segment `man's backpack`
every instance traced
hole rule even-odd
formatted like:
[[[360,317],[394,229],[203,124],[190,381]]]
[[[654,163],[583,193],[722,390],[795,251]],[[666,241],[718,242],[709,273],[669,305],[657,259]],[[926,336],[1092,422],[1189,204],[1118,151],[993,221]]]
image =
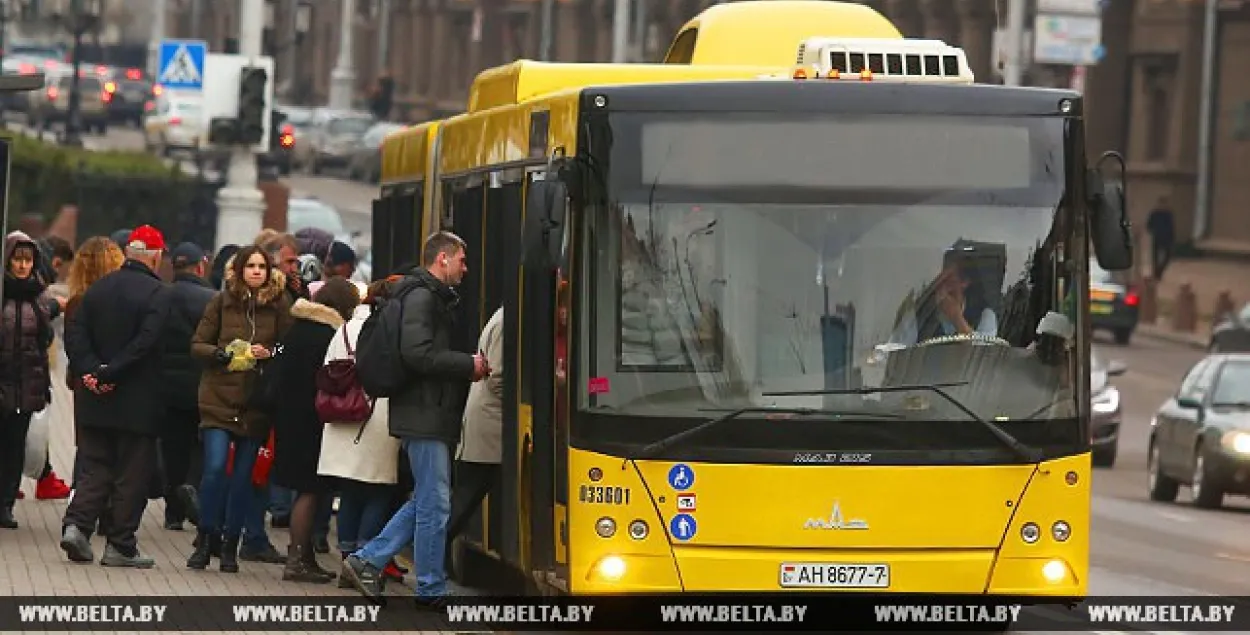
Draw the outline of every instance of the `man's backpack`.
[[[401,357],[401,337],[403,322],[403,303],[405,297],[416,285],[410,285],[394,297],[377,299],[358,336],[355,357],[355,367],[356,377],[364,391],[372,398],[388,398],[396,395],[406,387],[409,373]]]

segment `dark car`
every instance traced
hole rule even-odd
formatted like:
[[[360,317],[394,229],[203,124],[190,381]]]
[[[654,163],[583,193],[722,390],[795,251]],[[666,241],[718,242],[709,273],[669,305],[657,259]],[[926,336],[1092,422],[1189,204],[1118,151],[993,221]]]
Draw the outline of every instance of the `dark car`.
[[[141,128],[146,105],[154,98],[154,84],[142,70],[137,68],[109,68],[106,75],[106,90],[112,94],[108,109],[111,122],[128,124]]]
[[[1123,363],[1115,360],[1107,361],[1096,350],[1092,355],[1090,386],[1092,419],[1091,424],[1092,446],[1092,463],[1099,467],[1114,467],[1118,451],[1118,439],[1122,417],[1121,400],[1118,388],[1110,383],[1110,378],[1124,374],[1127,369]]]
[[[1213,326],[1208,348],[1210,353],[1223,353],[1250,352],[1250,302],[1241,308],[1239,312],[1226,314],[1217,319]]]
[[[1090,264],[1090,314],[1093,329],[1110,331],[1118,344],[1125,345],[1129,343],[1138,324],[1140,297],[1136,289],[1119,275],[1105,270],[1092,258]]]
[[[1176,394],[1161,406],[1151,423],[1148,456],[1148,479],[1149,495],[1152,500],[1170,502],[1175,500],[1181,485],[1189,485],[1194,505],[1205,508],[1220,508],[1226,494],[1250,495],[1250,354],[1212,354],[1200,361],[1185,375]]]

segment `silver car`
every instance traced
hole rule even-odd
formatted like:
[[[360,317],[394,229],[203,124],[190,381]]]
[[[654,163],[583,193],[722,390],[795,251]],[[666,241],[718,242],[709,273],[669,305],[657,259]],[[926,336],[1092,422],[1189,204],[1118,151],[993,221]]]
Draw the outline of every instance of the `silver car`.
[[[1107,361],[1096,351],[1091,351],[1091,376],[1090,380],[1092,415],[1091,421],[1092,465],[1111,468],[1115,464],[1118,448],[1118,438],[1122,416],[1121,397],[1118,388],[1110,383],[1110,378],[1124,374],[1127,369],[1123,363],[1116,360]]]

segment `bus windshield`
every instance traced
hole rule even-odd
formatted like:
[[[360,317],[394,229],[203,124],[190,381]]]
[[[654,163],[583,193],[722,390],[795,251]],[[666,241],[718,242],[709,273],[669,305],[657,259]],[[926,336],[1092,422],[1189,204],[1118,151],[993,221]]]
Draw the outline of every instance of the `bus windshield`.
[[[923,421],[968,420],[968,414],[923,390],[878,394],[775,396],[775,392],[818,392],[870,387],[968,382],[948,391],[981,418],[1000,422],[1076,420],[1080,410],[1076,395],[1078,371],[1070,331],[1054,326],[1076,322],[1064,298],[1086,258],[1073,238],[1064,199],[1063,121],[995,119],[928,121],[914,117],[878,117],[862,123],[752,121],[750,117],[623,113],[613,126],[609,201],[588,209],[585,294],[589,297],[579,405],[585,411],[648,417],[707,417],[709,412],[765,406],[886,411]]]

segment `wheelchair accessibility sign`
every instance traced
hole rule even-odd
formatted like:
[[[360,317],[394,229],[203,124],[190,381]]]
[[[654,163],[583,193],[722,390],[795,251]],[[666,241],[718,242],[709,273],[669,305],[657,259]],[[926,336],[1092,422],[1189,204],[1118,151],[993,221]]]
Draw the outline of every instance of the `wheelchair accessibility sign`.
[[[670,485],[674,490],[681,491],[687,490],[693,486],[695,481],[695,475],[693,470],[688,465],[679,463],[673,466],[668,473],[668,481]]]

